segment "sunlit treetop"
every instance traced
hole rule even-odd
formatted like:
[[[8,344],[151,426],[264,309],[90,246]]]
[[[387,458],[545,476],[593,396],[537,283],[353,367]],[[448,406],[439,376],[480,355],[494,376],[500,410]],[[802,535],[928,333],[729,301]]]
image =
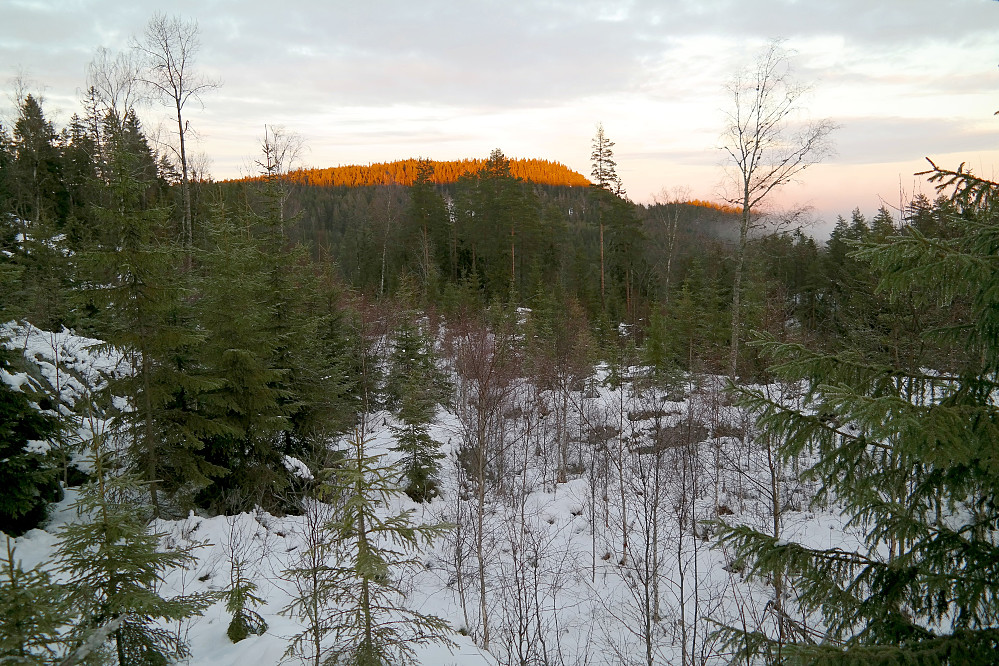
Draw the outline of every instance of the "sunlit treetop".
[[[396,185],[409,186],[415,182],[422,162],[433,166],[431,181],[438,184],[454,183],[462,176],[479,172],[487,165],[488,159],[469,159],[450,161],[407,159],[392,162],[319,168],[301,169],[290,172],[286,177],[295,182],[316,186],[350,186]],[[538,159],[509,159],[510,175],[528,182],[545,185],[588,187],[590,183],[584,176],[560,163]],[[259,176],[241,180],[258,180]]]

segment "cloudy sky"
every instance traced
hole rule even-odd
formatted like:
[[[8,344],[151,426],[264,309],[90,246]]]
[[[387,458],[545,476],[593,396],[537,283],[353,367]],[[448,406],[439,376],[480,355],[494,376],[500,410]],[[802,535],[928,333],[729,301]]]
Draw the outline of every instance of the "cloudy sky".
[[[615,145],[618,171],[631,198],[644,203],[665,189],[685,188],[691,197],[720,200],[725,169],[720,136],[731,101],[723,85],[769,41],[780,37],[794,53],[795,76],[812,87],[805,103],[812,118],[830,118],[841,127],[833,136],[837,153],[781,193],[781,204],[810,206],[826,222],[857,207],[867,214],[914,192],[933,193],[913,173],[925,167],[924,155],[951,167],[965,160],[977,173],[993,177],[999,167],[999,3],[992,0],[605,0],[313,0],[175,0],[168,5],[140,0],[0,0],[0,86],[9,94],[18,74],[44,96],[46,113],[61,127],[78,108],[87,66],[99,46],[122,51],[157,10],[197,21],[201,33],[197,69],[224,84],[187,113],[216,179],[245,174],[258,149],[265,123],[299,133],[308,147],[301,162],[308,166],[366,163],[421,156],[439,159],[486,157],[495,147],[512,157],[536,157],[559,161],[589,177],[591,141],[599,121]],[[162,124],[166,112],[152,105],[140,111],[148,129]],[[8,124],[13,110],[5,96],[0,105]]]

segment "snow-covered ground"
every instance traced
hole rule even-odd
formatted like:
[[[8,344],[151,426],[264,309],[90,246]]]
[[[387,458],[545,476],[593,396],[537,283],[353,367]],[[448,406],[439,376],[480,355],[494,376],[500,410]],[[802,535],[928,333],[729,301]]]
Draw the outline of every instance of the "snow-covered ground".
[[[503,399],[502,408],[475,415],[467,399],[475,390],[458,391],[454,411],[441,410],[431,433],[444,449],[441,497],[420,505],[401,495],[385,511],[412,510],[417,521],[453,523],[456,527],[419,555],[420,567],[396,571],[407,607],[443,618],[454,628],[455,647],[417,647],[417,661],[424,665],[684,663],[726,661],[711,633],[717,622],[765,628],[772,626],[773,590],[765,581],[747,581],[725,549],[713,548],[711,520],[741,521],[773,533],[776,495],[779,538],[824,547],[856,547],[860,538],[846,529],[836,507],[810,507],[815,488],[796,478],[806,459],[779,466],[753,435],[752,418],[731,404],[717,377],[694,377],[669,392],[632,382],[609,386],[606,368],[597,368],[593,376],[561,393],[536,389],[521,380]],[[155,522],[164,547],[194,546],[195,566],[171,572],[163,583],[163,596],[226,589],[233,560],[241,560],[266,602],[256,609],[269,624],[266,633],[232,644],[225,633],[230,619],[221,600],[193,621],[172,627],[189,641],[194,666],[277,664],[302,624],[281,612],[293,599],[294,587],[286,572],[306,548],[309,516],[278,517],[258,512]],[[59,395],[59,409],[78,418],[80,438],[104,426],[100,419],[72,410],[108,373],[124,371],[123,359],[93,340],[8,325],[9,346],[22,352],[39,374],[5,374],[2,379],[13,387],[31,383]],[[68,508],[75,496],[71,489],[45,526],[16,539],[16,554],[26,568],[49,563],[62,525],[79,518]],[[461,453],[473,439],[477,419],[486,419],[491,441],[483,496]],[[381,412],[368,416],[368,452],[393,458],[392,416]],[[793,387],[764,387],[793,401]],[[782,605],[794,616],[793,588]]]

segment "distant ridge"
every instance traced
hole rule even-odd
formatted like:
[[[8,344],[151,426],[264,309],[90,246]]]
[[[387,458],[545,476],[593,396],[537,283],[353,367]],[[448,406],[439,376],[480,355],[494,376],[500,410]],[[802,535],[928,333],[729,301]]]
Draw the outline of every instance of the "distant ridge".
[[[712,209],[723,213],[735,215],[741,213],[741,208],[727,203],[719,203],[711,201],[698,199],[691,199],[680,202],[680,203],[691,206]]]
[[[487,159],[466,159],[458,161],[446,161],[407,159],[392,162],[320,168],[298,169],[287,174],[286,178],[294,182],[315,186],[332,186],[351,187],[395,184],[409,187],[416,179],[422,161],[433,165],[432,181],[438,184],[454,183],[462,176],[480,171],[487,164]],[[590,183],[584,176],[560,163],[538,159],[509,159],[511,175],[528,182],[545,185],[588,187]],[[263,177],[252,177],[238,180],[257,181]]]

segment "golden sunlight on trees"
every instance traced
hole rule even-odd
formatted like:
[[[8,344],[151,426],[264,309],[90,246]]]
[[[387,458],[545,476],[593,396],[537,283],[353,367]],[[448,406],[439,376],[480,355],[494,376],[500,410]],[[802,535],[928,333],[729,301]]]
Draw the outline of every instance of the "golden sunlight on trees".
[[[486,167],[488,159],[469,159],[449,161],[407,159],[386,163],[376,163],[369,165],[353,165],[324,168],[301,169],[290,172],[287,177],[292,181],[307,185],[320,186],[370,186],[391,184],[410,186],[416,181],[422,162],[427,162],[433,166],[432,182],[439,184],[455,183],[461,176],[477,173]],[[510,159],[510,171],[513,178],[544,185],[588,186],[589,182],[585,177],[558,162],[536,159]]]

